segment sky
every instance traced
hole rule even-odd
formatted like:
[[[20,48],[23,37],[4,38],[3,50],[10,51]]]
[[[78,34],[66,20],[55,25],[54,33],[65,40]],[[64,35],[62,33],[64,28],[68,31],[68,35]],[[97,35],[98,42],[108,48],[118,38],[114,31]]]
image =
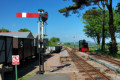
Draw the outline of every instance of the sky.
[[[83,24],[81,20],[82,18],[82,13],[83,13],[87,10],[91,8],[92,7],[85,7],[85,9],[81,10],[80,11],[80,17],[76,17],[78,16],[75,14],[71,14],[71,16],[67,18],[62,14],[58,12],[58,10],[71,5],[75,3],[72,2],[72,0],[65,1],[63,0],[0,0],[0,28],[4,27],[2,28],[8,29],[12,32],[16,32],[20,29],[22,28],[26,28],[30,30],[32,31],[30,32],[37,33],[38,31],[38,18],[17,18],[16,15],[17,12],[26,12],[37,13],[38,11],[38,9],[44,9],[45,12],[48,12],[48,16],[47,25],[45,23],[46,34],[48,35],[47,38],[56,37],[60,38],[60,41],[63,42],[72,42],[74,41],[73,37],[75,36],[76,37],[76,41],[80,40],[85,39],[88,41],[95,42],[90,38],[89,38],[84,34],[83,29],[85,25]],[[113,0],[113,7],[115,7],[120,0]],[[120,42],[120,39],[117,39],[117,42]],[[108,42],[111,40],[109,39],[106,41]]]

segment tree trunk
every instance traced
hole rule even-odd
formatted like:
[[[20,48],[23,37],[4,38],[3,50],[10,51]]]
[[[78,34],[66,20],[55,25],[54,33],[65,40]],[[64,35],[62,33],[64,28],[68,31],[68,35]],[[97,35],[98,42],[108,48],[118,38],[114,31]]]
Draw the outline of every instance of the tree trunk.
[[[102,44],[101,49],[102,51],[105,50],[105,26],[104,28],[105,24],[105,4],[103,2],[103,20],[102,33]]]
[[[115,54],[116,56],[117,52],[117,47],[115,33],[115,28],[113,24],[113,14],[112,5],[110,5],[109,8],[109,30],[111,38],[112,43],[111,50],[112,48],[111,53],[111,54]]]
[[[116,56],[117,52],[117,47],[115,33],[115,28],[113,24],[113,15],[112,4],[112,0],[107,1],[109,0],[104,0],[107,7],[109,11],[109,30],[111,38],[111,42],[112,41],[110,48],[111,47],[110,49],[112,50],[110,50],[111,54],[115,54]]]
[[[100,38],[99,34],[96,34],[97,38],[97,43],[100,50]]]

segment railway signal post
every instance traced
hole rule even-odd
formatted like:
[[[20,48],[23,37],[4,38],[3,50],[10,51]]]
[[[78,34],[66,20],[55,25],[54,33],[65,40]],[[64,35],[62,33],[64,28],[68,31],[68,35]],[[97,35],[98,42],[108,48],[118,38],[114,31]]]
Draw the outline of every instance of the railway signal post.
[[[43,9],[39,9],[38,12],[39,13],[16,13],[16,17],[20,17],[29,18],[38,18],[38,42],[39,56],[39,74],[43,74],[44,72],[44,54],[41,50],[45,49],[44,48],[43,40],[44,36],[44,23],[48,18],[48,14],[46,11],[45,14]],[[41,21],[42,23],[42,35],[41,32]]]
[[[44,47],[43,46],[43,40],[44,36],[43,38],[44,33],[43,32],[43,28],[44,24],[42,20],[41,22],[41,14],[45,13],[44,12],[44,10],[43,9],[39,9],[38,11],[39,15],[38,28],[39,29],[38,32],[39,33],[38,38],[39,44],[38,42],[39,48],[39,52],[40,50],[39,57],[39,73],[42,74],[44,73],[44,53],[42,53],[41,49],[42,51]],[[42,21],[42,35],[41,32],[41,25],[40,27],[41,23]]]

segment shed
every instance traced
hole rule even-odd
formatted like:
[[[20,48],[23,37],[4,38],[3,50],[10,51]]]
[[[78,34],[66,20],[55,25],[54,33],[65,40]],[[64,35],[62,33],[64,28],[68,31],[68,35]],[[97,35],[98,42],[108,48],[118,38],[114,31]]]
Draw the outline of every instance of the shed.
[[[0,32],[0,35],[7,36],[9,36],[21,38],[28,38],[33,39],[34,37],[31,32]]]

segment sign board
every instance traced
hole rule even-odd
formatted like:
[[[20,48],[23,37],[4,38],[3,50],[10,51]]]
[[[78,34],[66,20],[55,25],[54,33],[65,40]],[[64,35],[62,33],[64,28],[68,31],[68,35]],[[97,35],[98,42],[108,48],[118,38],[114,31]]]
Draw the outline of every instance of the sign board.
[[[12,65],[19,65],[20,64],[19,59],[19,55],[12,55]]]

